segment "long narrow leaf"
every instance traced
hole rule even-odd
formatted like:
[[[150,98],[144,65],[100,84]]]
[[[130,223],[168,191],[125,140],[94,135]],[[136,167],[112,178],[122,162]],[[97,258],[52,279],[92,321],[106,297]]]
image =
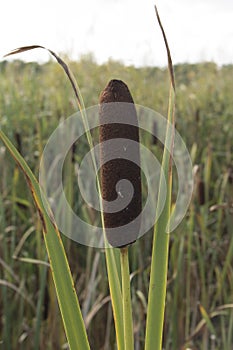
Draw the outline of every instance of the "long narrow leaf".
[[[76,292],[74,287],[70,269],[67,260],[65,252],[59,232],[55,223],[52,218],[51,213],[49,216],[44,207],[38,182],[25,161],[5,134],[0,129],[0,137],[23,172],[25,176],[36,205],[42,224],[44,237],[48,254],[60,309],[68,342],[71,350],[86,350],[90,349],[84,324]]]
[[[175,93],[175,84],[171,57],[169,48],[165,33],[156,7],[155,7],[157,19],[164,39],[168,57],[168,64],[171,82],[168,113],[166,137],[162,163],[162,168],[166,182],[166,188],[163,188],[163,183],[160,178],[158,202],[158,209],[165,198],[163,198],[166,192],[166,197],[163,209],[159,218],[155,226],[152,253],[152,257],[150,279],[148,303],[146,329],[145,350],[162,350],[162,339],[164,319],[167,277],[168,259],[169,236],[168,231],[168,225],[170,218],[172,179],[172,159],[174,135],[174,130],[168,125],[172,124],[174,128]]]
[[[121,288],[120,283],[119,276],[117,272],[116,261],[115,262],[116,257],[112,249],[106,249],[106,261],[108,274],[108,278],[110,291],[113,310],[116,331],[116,335],[118,350],[124,350],[124,337],[122,320],[123,310],[121,299],[122,299]],[[70,82],[76,98],[78,107],[80,111],[85,129],[87,137],[88,142],[90,149],[93,149],[93,143],[91,133],[89,129],[88,122],[86,114],[84,102],[77,83],[75,78],[70,70],[68,66],[56,53],[51,50],[40,45],[34,45],[30,46],[26,46],[18,48],[5,55],[5,57],[16,54],[35,49],[39,48],[47,50],[57,61],[61,66],[65,72]],[[95,171],[97,175],[97,183],[98,191],[100,194],[100,182],[98,176],[98,172],[94,157],[92,158]],[[103,213],[101,217],[103,229],[104,231],[104,226]],[[102,205],[101,200],[100,202],[100,208]]]
[[[169,235],[167,232],[167,227],[170,217],[171,191],[172,183],[171,173],[169,170],[170,157],[169,152],[165,147],[164,152],[162,166],[164,172],[167,185],[167,194],[163,210],[155,226],[153,243],[152,256],[149,292],[148,303],[147,318],[146,331],[145,350],[151,350],[156,349],[160,350],[162,347],[162,338],[164,317],[166,290],[167,277],[168,255]],[[162,182],[161,181],[158,202],[158,206],[163,200],[163,196],[166,191],[161,187]],[[171,137],[172,136],[169,131],[167,137]],[[171,109],[169,112],[170,118],[172,114]]]

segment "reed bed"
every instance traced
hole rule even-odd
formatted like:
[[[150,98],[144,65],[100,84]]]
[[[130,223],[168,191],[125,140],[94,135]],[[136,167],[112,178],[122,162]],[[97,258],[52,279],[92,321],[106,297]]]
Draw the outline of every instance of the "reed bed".
[[[232,206],[233,190],[232,173],[233,169],[232,148],[232,101],[233,85],[231,77],[233,66],[219,68],[212,62],[196,65],[180,65],[175,67],[177,100],[176,104],[178,129],[185,140],[191,154],[193,163],[197,165],[195,176],[196,186],[189,210],[181,225],[171,234],[170,242],[166,242],[170,258],[168,267],[167,292],[163,338],[163,347],[168,350],[187,349],[218,349],[231,350],[233,345],[233,329],[232,272],[233,250],[232,225],[233,221]],[[0,315],[0,345],[5,349],[45,349],[69,348],[62,324],[46,250],[41,236],[42,224],[34,209],[34,205],[21,173],[7,152],[5,144],[0,144],[0,185],[1,189],[0,204]],[[38,160],[48,137],[61,120],[75,111],[75,101],[69,86],[55,63],[51,61],[43,65],[16,61],[0,63],[0,87],[2,92],[0,98],[0,129],[4,131],[30,166],[34,174],[38,175]],[[106,260],[102,251],[72,243],[62,235],[62,241],[70,264],[71,276],[78,296],[91,349],[116,349],[116,339],[108,284]],[[76,62],[70,62],[69,66],[78,78],[86,106],[97,103],[99,94],[109,79],[117,77],[130,83],[130,88],[137,102],[159,110],[163,114],[167,114],[167,107],[169,79],[165,70],[157,68],[146,68],[125,67],[119,62],[110,62],[99,67],[90,56]],[[134,349],[144,349],[151,257],[152,233],[148,233],[129,248],[129,261],[133,318]],[[75,161],[80,162],[88,147],[85,143],[83,149],[67,157],[65,176],[65,183],[70,202],[90,222],[94,221],[92,215],[81,200],[75,180]],[[151,135],[145,135],[152,149],[158,146],[151,141]],[[115,273],[120,275],[120,265],[115,265]],[[121,262],[118,255],[116,261]],[[119,254],[117,249],[114,254]]]

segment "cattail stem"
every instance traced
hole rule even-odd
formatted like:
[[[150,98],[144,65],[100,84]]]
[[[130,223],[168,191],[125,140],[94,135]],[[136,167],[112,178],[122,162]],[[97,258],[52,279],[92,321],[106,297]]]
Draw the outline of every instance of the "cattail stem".
[[[134,348],[133,328],[132,311],[131,301],[130,284],[130,274],[129,270],[128,251],[128,245],[127,247],[121,248],[120,252],[121,264],[122,284],[122,288],[123,310],[123,317],[124,331],[124,335],[125,349],[128,350],[133,350]]]

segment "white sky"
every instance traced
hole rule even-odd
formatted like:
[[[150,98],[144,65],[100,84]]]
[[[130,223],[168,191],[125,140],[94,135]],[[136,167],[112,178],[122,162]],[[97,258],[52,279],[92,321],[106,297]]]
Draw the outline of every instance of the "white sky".
[[[1,2],[0,23],[0,57],[12,49],[25,45],[38,44],[45,46],[59,53],[64,52],[74,59],[78,58],[81,54],[92,52],[97,61],[101,63],[111,58],[120,60],[127,64],[142,65],[166,65],[166,55],[161,33],[156,20],[154,8],[155,0],[37,0],[7,0]],[[191,62],[196,62],[204,60],[213,60],[219,64],[233,63],[233,0],[156,0],[158,8],[169,42],[174,63]],[[39,49],[16,57],[28,60],[40,60],[47,59],[47,54]]]

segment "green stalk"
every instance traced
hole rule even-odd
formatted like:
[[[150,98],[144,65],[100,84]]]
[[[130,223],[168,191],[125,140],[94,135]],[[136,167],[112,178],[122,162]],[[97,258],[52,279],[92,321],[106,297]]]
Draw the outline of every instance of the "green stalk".
[[[126,350],[124,343],[124,333],[123,318],[123,314],[122,297],[120,281],[118,275],[117,267],[116,262],[116,254],[113,253],[118,249],[116,248],[106,248],[105,251],[106,261],[108,276],[108,280],[110,292],[113,311],[116,332],[117,350]],[[106,237],[105,240],[106,242]]]
[[[128,251],[128,247],[123,247],[125,248],[121,248],[120,252],[121,262],[122,286],[123,309],[123,313],[124,335],[124,339],[125,349],[128,350],[133,350],[134,348],[133,326],[132,311],[131,301],[130,284],[130,274],[129,270]]]
[[[162,339],[164,318],[166,291],[168,260],[169,234],[167,233],[170,216],[171,197],[172,179],[171,158],[173,143],[173,132],[168,123],[165,143],[166,147],[164,149],[162,165],[166,181],[166,189],[163,188],[163,184],[160,177],[159,195],[158,198],[158,208],[160,207],[163,200],[164,193],[167,191],[164,207],[160,216],[155,226],[152,253],[152,257],[150,279],[148,303],[147,318],[146,329],[145,350],[162,350]],[[173,118],[175,94],[173,87],[171,85],[170,93],[168,115],[168,122],[171,122]]]

